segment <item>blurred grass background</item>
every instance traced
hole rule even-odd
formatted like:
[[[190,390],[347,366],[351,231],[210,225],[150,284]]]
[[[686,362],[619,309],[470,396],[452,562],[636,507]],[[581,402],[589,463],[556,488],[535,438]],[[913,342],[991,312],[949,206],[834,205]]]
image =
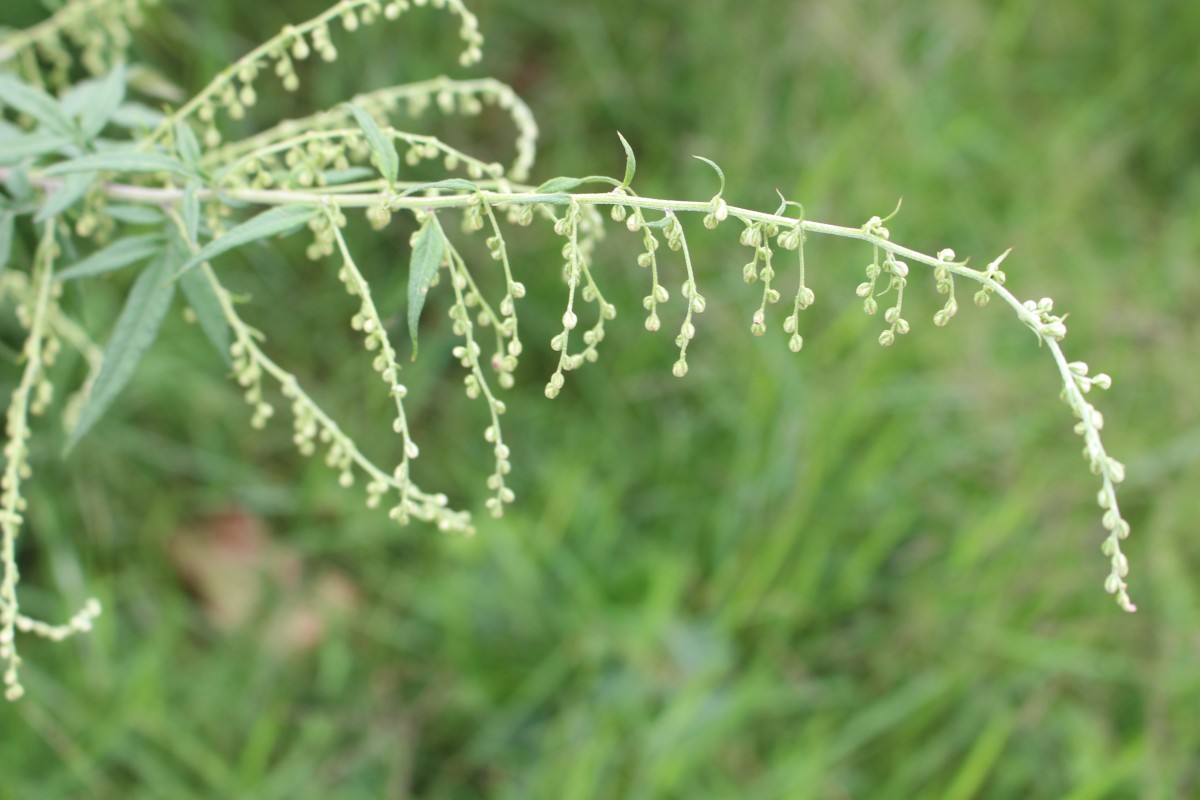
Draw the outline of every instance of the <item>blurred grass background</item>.
[[[641,194],[706,199],[716,187],[698,152],[724,166],[731,203],[774,209],[776,187],[805,204],[809,218],[854,226],[904,200],[892,237],[927,253],[948,245],[982,265],[1010,245],[1009,284],[1020,297],[1053,296],[1070,315],[1067,353],[1115,376],[1115,389],[1101,399],[1110,451],[1130,464],[1123,504],[1135,532],[1128,545],[1138,615],[1122,615],[1105,595],[1095,494],[1048,356],[999,303],[981,311],[967,303],[948,329],[934,329],[932,280],[911,283],[913,333],[885,352],[852,293],[870,251],[850,243],[810,239],[809,269],[818,304],[803,319],[804,352],[788,353],[779,312],[762,340],[747,333],[757,296],[739,278],[746,255],[730,229],[688,228],[707,305],[685,380],[671,378],[672,336],[642,330],[637,240],[615,225],[596,265],[601,286],[620,309],[597,364],[572,375],[556,402],[542,398],[561,301],[557,247],[548,229],[517,235],[527,350],[507,415],[518,504],[467,541],[419,527],[397,530],[319,463],[295,456],[287,425],[252,433],[239,395],[198,330],[174,319],[116,410],[65,463],[50,432],[37,460],[22,560],[26,606],[57,619],[95,592],[108,608],[96,633],[63,646],[25,640],[27,699],[1,709],[0,796],[19,798],[850,798],[1168,798],[1200,795],[1200,609],[1196,594],[1200,378],[1196,377],[1200,167],[1200,5],[1122,2],[679,2],[475,2],[488,43],[480,73],[513,83],[536,111],[543,133],[537,178],[622,170],[619,129],[638,151]],[[268,332],[271,352],[317,387],[316,395],[370,441],[390,418],[347,320],[353,309],[327,267],[262,252],[221,272],[257,301],[247,318]],[[408,380],[423,482],[481,513],[489,460],[481,410],[464,399],[443,314],[428,314],[427,343]],[[453,30],[445,15],[423,12],[338,42],[343,55],[290,98],[263,97],[260,124],[331,105],[359,91],[457,70]],[[189,90],[273,32],[324,7],[313,0],[277,5],[216,1],[155,11],[136,52]],[[360,262],[399,314],[407,259],[403,229],[373,236],[361,225]],[[115,316],[121,292],[101,283],[71,298],[98,332]],[[496,149],[510,129],[462,131],[433,122],[451,141]],[[0,22],[19,26],[40,18],[33,0],[9,1]],[[250,608],[237,625],[214,625],[214,597]]]

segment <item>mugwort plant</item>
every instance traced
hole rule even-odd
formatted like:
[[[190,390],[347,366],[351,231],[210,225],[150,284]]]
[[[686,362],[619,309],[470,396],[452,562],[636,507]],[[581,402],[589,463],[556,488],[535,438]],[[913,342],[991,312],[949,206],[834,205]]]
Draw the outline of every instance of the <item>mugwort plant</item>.
[[[1087,464],[1097,478],[1109,573],[1103,585],[1123,610],[1132,611],[1121,544],[1129,533],[1115,491],[1126,471],[1102,444],[1103,415],[1088,399],[1092,388],[1109,389],[1111,378],[1064,354],[1065,319],[1050,298],[1022,301],[1008,287],[1004,253],[979,270],[947,248],[929,256],[893,241],[887,218],[876,216],[855,227],[808,220],[801,205],[783,196],[774,211],[735,207],[724,200],[725,177],[716,162],[700,158],[715,174],[719,189],[708,199],[680,200],[641,196],[633,187],[637,159],[622,136],[626,168],[621,179],[598,175],[529,181],[539,131],[529,108],[511,88],[493,79],[436,78],[365,93],[335,107],[230,139],[228,122],[252,117],[260,92],[298,89],[297,61],[337,59],[336,39],[370,25],[394,24],[416,6],[429,5],[457,18],[463,67],[479,62],[483,40],[474,15],[458,0],[342,0],[309,21],[292,25],[222,70],[199,93],[175,107],[156,111],[127,61],[128,46],[150,0],[70,0],[43,23],[0,39],[0,264],[0,297],[24,330],[7,412],[0,505],[0,649],[7,698],[22,697],[18,633],[61,639],[89,629],[100,608],[93,599],[65,624],[52,625],[23,614],[18,597],[17,541],[23,529],[34,421],[54,409],[66,432],[67,451],[94,428],[122,391],[179,295],[188,313],[221,354],[250,408],[250,426],[261,429],[285,407],[301,454],[323,456],[344,488],[363,483],[366,501],[402,525],[416,519],[449,531],[473,532],[471,515],[417,482],[421,449],[408,418],[401,352],[344,232],[348,217],[361,212],[376,231],[407,215],[417,226],[410,243],[406,315],[414,359],[428,293],[445,294],[465,392],[487,408],[484,437],[493,454],[486,511],[498,517],[515,497],[507,479],[515,459],[504,437],[502,392],[512,386],[525,345],[516,313],[526,293],[505,235],[514,226],[545,225],[561,240],[564,299],[560,330],[547,342],[558,358],[544,388],[547,399],[560,395],[570,373],[594,361],[618,309],[605,297],[593,261],[610,219],[642,244],[636,263],[648,273],[644,325],[649,332],[674,329],[678,355],[670,371],[683,379],[707,304],[684,223],[697,217],[706,228],[733,227],[750,254],[742,275],[760,294],[748,326],[755,337],[779,329],[789,350],[803,350],[803,313],[817,298],[806,283],[805,243],[812,234],[856,240],[864,246],[864,279],[855,290],[866,314],[882,316],[879,344],[888,348],[911,330],[904,299],[919,277],[945,299],[931,322],[944,327],[958,314],[960,287],[969,285],[977,307],[998,299],[1036,336],[1063,381],[1061,397],[1072,412]],[[379,386],[393,401],[394,461],[374,463],[288,369],[273,359],[264,335],[247,320],[248,305],[226,288],[216,268],[223,253],[288,234],[308,237],[307,257],[330,269],[359,307],[348,323],[359,333]],[[506,111],[516,131],[513,161],[492,163],[413,129],[428,107],[447,114],[476,115],[487,105]],[[60,301],[65,283],[93,279],[120,270],[136,270],[121,312],[102,347]],[[79,386],[54,365],[63,347],[79,351],[90,370]],[[474,234],[483,238],[492,263],[473,264],[460,245]],[[416,181],[408,174],[421,165],[441,171],[442,179]],[[488,293],[478,277],[489,269],[503,291]]]

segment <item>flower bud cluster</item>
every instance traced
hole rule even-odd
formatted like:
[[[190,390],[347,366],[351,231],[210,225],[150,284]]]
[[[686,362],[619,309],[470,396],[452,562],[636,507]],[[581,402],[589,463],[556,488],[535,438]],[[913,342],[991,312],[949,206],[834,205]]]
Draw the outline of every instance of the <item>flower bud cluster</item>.
[[[535,159],[539,130],[531,110],[510,87],[494,79],[457,80],[442,76],[431,80],[385,89],[356,97],[354,102],[371,112],[378,118],[385,119],[403,104],[408,117],[417,118],[432,106],[444,114],[456,113],[465,116],[475,116],[481,113],[486,105],[495,105],[509,114],[518,133],[515,143],[516,157],[508,172],[514,180],[525,180]]]
[[[94,627],[95,620],[103,611],[98,599],[89,598],[80,609],[64,624],[52,625],[18,613],[15,606],[4,602],[0,614],[0,659],[7,663],[3,674],[4,698],[11,702],[21,699],[24,695],[24,689],[19,678],[19,666],[22,660],[16,650],[14,631],[36,635],[54,642],[60,642],[74,635],[90,632]]]
[[[253,409],[250,425],[256,429],[263,429],[270,418],[274,416],[274,407],[264,399],[263,386],[263,372],[260,360],[256,358],[257,348],[251,337],[255,332],[247,327],[237,329],[237,336],[230,348],[234,378],[243,389],[243,398]],[[306,456],[311,453],[311,448],[306,453],[306,437],[302,436],[298,428],[296,436],[296,444]]]
[[[339,242],[341,235],[340,230],[345,227],[347,221],[342,211],[334,205],[327,214],[318,214],[311,218],[307,224],[313,235],[313,241],[306,249],[306,255],[311,260],[316,261],[328,256],[332,255]]]
[[[485,105],[492,104],[509,113],[517,132],[515,144],[516,158],[508,172],[514,180],[525,180],[536,156],[536,143],[539,133],[537,124],[530,109],[509,86],[493,79],[457,80],[442,76],[432,80],[385,89],[355,98],[355,102],[380,117],[385,118],[397,110],[402,102],[408,116],[417,118],[432,106],[444,114],[456,113],[465,116],[475,116],[481,113]],[[453,169],[453,156],[448,154],[447,159],[452,161],[446,168]]]
[[[1025,302],[1023,306],[1034,318],[1036,322],[1028,323],[1040,335],[1055,341],[1061,341],[1067,334],[1065,323],[1065,315],[1053,315],[1053,299],[1046,297],[1037,302],[1030,300]]]
[[[495,467],[487,482],[488,489],[494,493],[484,504],[493,517],[503,516],[503,506],[515,501],[515,493],[506,485],[506,477],[511,471],[510,450],[504,441],[500,418],[507,410],[506,404],[495,396],[482,369],[479,358],[482,351],[475,338],[476,323],[472,321],[470,308],[484,305],[485,311],[480,314],[477,321],[494,324],[494,320],[464,262],[452,247],[449,264],[455,300],[449,312],[454,333],[463,339],[463,344],[455,347],[452,352],[467,372],[464,380],[467,396],[474,400],[482,395],[488,406],[491,421],[484,434],[485,440],[493,449]],[[511,378],[511,369],[500,374]],[[515,355],[511,366],[515,368]]]
[[[686,358],[688,346],[695,336],[696,330],[693,320],[694,316],[703,313],[706,308],[706,299],[698,290],[686,238],[681,226],[673,212],[666,211],[673,237],[679,245],[678,249],[682,251],[687,276],[680,290],[681,297],[687,305],[684,319],[674,343],[679,349],[679,356],[672,368],[672,372],[675,377],[682,378],[688,373],[688,366]]]
[[[878,308],[877,299],[893,289],[896,293],[895,304],[884,312],[884,318],[889,327],[879,334],[878,342],[883,346],[891,346],[898,335],[903,335],[909,332],[909,322],[902,317],[904,291],[906,286],[909,269],[906,263],[895,258],[891,251],[887,253],[881,266],[878,262],[878,247],[876,247],[876,260],[866,268],[868,281],[859,285],[855,293],[864,298],[864,310],[869,314],[874,314]],[[877,281],[881,274],[889,275],[888,286],[880,292],[877,288]]]
[[[740,243],[754,249],[754,257],[743,268],[743,278],[746,283],[752,283],[760,279],[763,283],[763,291],[760,305],[752,317],[751,331],[754,336],[761,336],[765,334],[766,305],[779,302],[780,293],[771,286],[775,273],[772,263],[773,251],[770,245],[770,238],[778,236],[779,230],[777,225],[758,222],[747,224],[740,237]]]
[[[710,209],[703,219],[703,223],[706,228],[715,229],[719,224],[727,219],[729,214],[729,206],[719,193],[710,200]]]
[[[1006,279],[1006,274],[998,268],[1011,251],[1011,248],[989,263],[983,275],[982,287],[975,293],[974,298],[975,305],[982,308],[988,305],[991,297],[995,292],[996,286],[1004,286]]]
[[[327,447],[326,462],[339,471],[339,483],[343,486],[353,485],[355,466],[368,476],[366,503],[370,507],[377,507],[388,490],[398,490],[399,500],[389,513],[389,517],[405,525],[413,518],[435,523],[440,530],[473,533],[469,514],[449,508],[445,495],[423,493],[410,479],[410,463],[420,455],[417,445],[408,437],[400,403],[408,392],[402,384],[391,384],[391,390],[397,401],[398,417],[393,429],[403,434],[403,460],[389,476],[363,455],[356,445],[301,387],[295,376],[282,369],[264,354],[254,340],[262,335],[241,320],[229,302],[228,293],[221,288],[222,306],[235,335],[235,341],[231,348],[234,376],[245,386],[257,389],[254,396],[261,398],[262,375],[269,374],[279,383],[282,395],[290,401],[293,418],[293,440],[302,455],[313,456],[319,445]],[[255,402],[257,415],[264,422],[272,413],[263,409],[260,400]],[[386,380],[390,377],[386,366],[376,361],[376,367]]]
[[[505,294],[499,305],[499,318],[493,321],[496,332],[496,348],[491,359],[492,368],[498,375],[497,380],[500,388],[509,389],[515,384],[514,373],[523,350],[518,333],[518,320],[516,314],[516,301],[526,296],[526,288],[523,283],[514,280],[506,244],[495,213],[490,204],[482,202],[483,211],[493,234],[485,240],[491,258],[501,263],[505,279]],[[487,314],[480,316],[481,321],[490,321]]]
[[[52,363],[60,345],[52,330],[52,319],[57,313],[55,299],[61,290],[61,284],[55,284],[53,265],[61,250],[56,240],[56,220],[51,219],[44,227],[44,234],[35,254],[32,280],[19,282],[24,294],[18,304],[18,319],[28,333],[22,351],[24,366],[20,380],[13,391],[5,419],[4,468],[0,482],[0,658],[6,664],[3,680],[6,700],[15,701],[24,695],[18,671],[21,660],[16,647],[16,632],[31,633],[56,641],[91,629],[93,620],[100,612],[99,604],[92,599],[65,625],[50,625],[21,614],[17,591],[20,576],[14,553],[28,504],[22,493],[22,483],[33,475],[28,457],[31,434],[29,416],[43,411],[51,399],[52,387],[45,375],[46,367]]]
[[[582,277],[584,266],[584,255],[580,246],[579,229],[581,210],[578,202],[572,199],[562,217],[555,220],[554,229],[556,234],[565,238],[562,253],[564,260],[563,275],[568,288],[567,306],[562,318],[563,329],[550,340],[550,348],[560,354],[557,366],[545,388],[545,396],[550,399],[556,398],[565,382],[563,372],[581,367],[585,358],[581,355],[572,355],[569,350],[570,334],[577,324],[577,317],[574,310],[576,292]]]
[[[44,84],[36,72],[39,58],[50,66],[44,82],[54,89],[62,89],[70,85],[70,70],[75,61],[72,50],[80,49],[79,61],[91,75],[102,75],[123,58],[131,42],[131,32],[144,23],[143,6],[155,5],[158,0],[79,0],[63,4],[53,16],[31,29],[10,35],[0,42],[0,62],[9,61],[21,65],[25,78],[33,85]]]
[[[1127,593],[1128,560],[1121,550],[1121,542],[1128,537],[1131,529],[1129,523],[1122,517],[1117,501],[1115,487],[1125,480],[1125,465],[1107,454],[1100,439],[1100,432],[1104,425],[1103,415],[1083,396],[1093,388],[1108,389],[1112,383],[1111,377],[1105,373],[1089,374],[1089,367],[1085,362],[1077,361],[1065,364],[1063,398],[1078,421],[1074,427],[1074,432],[1084,438],[1083,455],[1092,473],[1101,478],[1102,484],[1096,499],[1102,511],[1102,524],[1108,535],[1102,544],[1101,551],[1110,561],[1110,572],[1105,581],[1105,590],[1114,596],[1122,609],[1131,612],[1136,610]]]
[[[643,252],[637,256],[637,263],[639,267],[650,270],[651,282],[650,292],[643,298],[643,306],[647,313],[644,325],[647,331],[656,332],[661,329],[661,321],[658,312],[658,305],[669,300],[669,291],[660,283],[656,253],[660,244],[651,227],[647,226],[641,209],[634,207],[627,217],[625,206],[617,205],[612,208],[614,220],[625,221],[627,229],[633,232],[641,232],[643,240]]]
[[[782,249],[798,251],[799,275],[799,282],[794,302],[792,314],[785,318],[783,326],[785,333],[789,334],[788,347],[793,352],[799,352],[803,346],[803,338],[799,333],[799,312],[808,308],[815,302],[815,294],[812,289],[806,286],[806,271],[804,247],[807,235],[799,223],[795,227],[784,229],[776,239]]]
[[[351,319],[351,327],[362,334],[365,349],[372,354],[372,369],[386,385],[395,405],[396,410],[392,425],[393,430],[400,435],[404,473],[408,473],[410,459],[415,457],[416,447],[410,434],[404,402],[408,390],[399,381],[401,368],[383,320],[374,304],[369,284],[359,269],[341,232],[341,225],[337,224],[340,214],[336,209],[330,209],[327,214],[339,253],[343,260],[338,272],[338,278],[349,295],[359,299],[359,309]],[[379,502],[379,498],[388,488],[388,484],[375,477],[368,485],[368,505],[374,508]],[[349,461],[341,464],[342,474],[340,480],[344,487],[354,480],[351,475],[348,479]],[[401,494],[406,495],[409,487],[406,483],[401,486]]]
[[[204,145],[211,150],[220,146],[222,137],[215,121],[218,110],[223,110],[234,120],[244,118],[247,108],[255,104],[257,96],[253,83],[262,69],[269,66],[289,92],[300,86],[293,62],[306,60],[314,53],[325,63],[336,61],[338,51],[333,42],[330,23],[337,19],[347,32],[354,32],[363,24],[370,24],[380,18],[395,20],[411,6],[408,0],[393,0],[384,5],[382,0],[342,0],[330,9],[302,24],[285,26],[279,34],[221,72],[197,95],[178,112],[167,119],[156,131],[152,139],[159,139],[176,123],[184,120],[193,113],[205,124]],[[479,32],[477,18],[463,6],[461,0],[412,0],[416,6],[431,4],[458,16],[461,21],[459,34],[465,46],[459,60],[465,67],[480,60],[483,37]]]
[[[957,305],[953,275],[946,266],[938,266],[934,268],[935,286],[938,293],[947,297],[942,309],[935,313],[933,319],[935,326],[944,327],[957,312]],[[953,250],[947,248],[938,252],[937,257],[940,262],[954,263],[955,255]]]
[[[305,164],[311,177],[303,183],[280,163],[280,158],[290,145],[308,149],[310,139],[358,136],[351,111],[345,104],[299,119],[285,121],[260,133],[207,152],[202,159],[203,164],[223,179],[230,188],[241,187],[245,179],[237,174],[240,170],[250,176],[252,188],[322,186],[328,184],[322,170],[343,170],[349,167],[345,145],[334,141],[326,142],[327,152],[307,151],[304,158],[322,155],[318,162]],[[517,130],[516,157],[508,173],[514,180],[524,180],[535,158],[538,127],[529,108],[510,87],[494,79],[456,80],[443,76],[431,80],[380,89],[353,97],[353,103],[370,113],[384,130],[390,127],[389,120],[399,113],[416,118],[432,107],[467,115],[479,114],[486,104],[493,104],[508,112]],[[440,157],[449,171],[474,160],[473,172],[479,176],[500,176],[504,170],[496,165],[476,160],[434,139],[435,149],[417,148],[409,157],[418,160]],[[284,46],[275,53],[277,74],[282,63],[291,69],[290,49]],[[369,149],[361,137],[356,144],[356,159],[365,162]],[[398,139],[403,132],[392,130]]]
[[[681,224],[672,210],[665,210],[662,222],[647,223],[640,207],[634,206],[627,216],[623,206],[614,206],[613,219],[624,219],[629,232],[642,232],[644,251],[636,260],[640,267],[651,269],[651,291],[643,300],[643,307],[649,312],[644,324],[648,331],[655,332],[662,328],[657,306],[669,300],[669,291],[660,283],[656,252],[660,244],[651,228],[662,227],[669,249],[682,253],[687,275],[681,289],[681,295],[687,305],[685,316],[675,340],[680,353],[671,370],[676,377],[684,377],[688,371],[686,356],[688,346],[697,333],[692,317],[705,311],[706,299],[697,291],[687,240]],[[721,199],[718,195],[713,201],[714,215]],[[728,206],[722,206],[724,219],[728,214]],[[607,306],[614,314],[616,309]]]

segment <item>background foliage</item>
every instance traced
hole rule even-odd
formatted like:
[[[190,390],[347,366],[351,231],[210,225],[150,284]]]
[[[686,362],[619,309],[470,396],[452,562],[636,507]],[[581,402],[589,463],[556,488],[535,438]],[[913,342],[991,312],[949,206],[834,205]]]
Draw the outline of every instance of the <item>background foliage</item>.
[[[676,2],[476,2],[488,46],[480,73],[511,82],[534,108],[543,130],[539,177],[621,171],[620,129],[637,150],[642,194],[708,198],[713,176],[689,154],[715,158],[728,174],[730,203],[771,205],[777,185],[820,220],[854,225],[905,200],[893,236],[928,253],[948,245],[982,263],[1010,245],[1009,282],[1022,296],[1050,295],[1071,312],[1070,352],[1115,376],[1115,390],[1102,399],[1111,451],[1130,465],[1124,496],[1138,615],[1121,615],[1104,594],[1093,494],[1047,359],[1001,308],[965,309],[948,330],[925,325],[886,352],[853,297],[866,249],[810,238],[810,280],[817,293],[802,355],[745,330],[756,296],[740,283],[740,251],[727,230],[695,230],[693,247],[710,302],[684,380],[671,378],[671,337],[646,335],[635,312],[644,291],[635,238],[615,229],[599,267],[620,310],[599,365],[578,373],[553,404],[541,397],[552,354],[534,352],[558,326],[557,243],[535,233],[520,245],[529,349],[508,402],[518,504],[470,541],[392,524],[338,487],[328,467],[296,457],[286,425],[251,433],[243,404],[199,330],[174,318],[122,401],[65,463],[51,438],[37,454],[23,561],[25,603],[54,618],[95,592],[109,610],[95,633],[66,646],[26,643],[28,698],[1,710],[3,791],[14,797],[420,797],[424,798],[1171,797],[1200,793],[1196,500],[1200,390],[1196,375],[1200,178],[1197,167],[1200,7],[1119,2]],[[323,266],[261,248],[228,278],[258,301],[252,315],[279,354],[368,437],[387,419],[345,320],[354,309]],[[217,1],[157,9],[136,51],[188,90],[283,25],[322,8],[319,0],[276,5]],[[458,70],[445,17],[425,12],[394,28],[366,30],[295,97],[261,99],[257,120],[323,108],[368,88]],[[462,504],[481,510],[489,458],[451,361],[444,314],[433,314],[409,382],[412,420],[441,451],[422,457],[432,485],[460,486]],[[381,308],[403,308],[406,230],[376,236],[360,224],[359,260],[375,279]],[[89,284],[88,321],[101,331],[112,322],[125,287]],[[31,0],[15,0],[0,22],[20,27],[43,14]],[[445,134],[452,141],[509,142],[485,124]]]

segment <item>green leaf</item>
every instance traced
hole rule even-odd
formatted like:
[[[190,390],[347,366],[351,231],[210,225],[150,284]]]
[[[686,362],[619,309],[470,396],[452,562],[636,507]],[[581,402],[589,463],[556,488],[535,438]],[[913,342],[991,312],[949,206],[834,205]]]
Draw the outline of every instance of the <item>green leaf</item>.
[[[14,228],[14,214],[10,212],[0,213],[0,274],[2,274],[8,263],[11,256]]]
[[[35,217],[35,221],[40,223],[59,215],[66,211],[83,197],[97,177],[97,172],[81,172],[68,175],[59,188],[52,194],[48,198]]]
[[[188,242],[193,243],[198,242],[200,225],[200,206],[197,194],[200,188],[199,182],[193,181],[187,185],[181,204],[181,214]]]
[[[374,175],[376,171],[363,167],[350,167],[343,170],[327,170],[320,173],[324,180],[325,186],[336,185],[354,182],[367,179]]]
[[[80,127],[85,138],[92,139],[102,131],[124,99],[126,86],[126,70],[124,64],[117,64],[106,76],[94,82],[92,90],[86,93],[80,118]]]
[[[179,280],[182,291],[202,330],[227,364],[231,363],[230,348],[230,330],[217,294],[208,277],[203,270],[192,270],[183,275]]]
[[[160,234],[146,234],[125,237],[117,240],[55,275],[58,280],[67,281],[111,272],[138,262],[164,250],[165,241]]]
[[[720,188],[716,196],[722,195],[725,187],[725,177],[723,172],[719,166],[713,161],[700,155],[693,155],[694,158],[707,164],[715,170],[718,175],[720,182]]]
[[[800,212],[799,221],[803,221],[805,215],[804,206],[800,203],[796,201],[788,200],[778,188],[776,188],[777,195],[781,198],[781,203],[775,212],[775,216],[782,216],[789,206],[793,206],[799,209]]]
[[[23,165],[17,165],[10,169],[6,178],[3,183],[8,193],[14,200],[28,204],[36,199],[34,189],[28,175],[28,169]]]
[[[56,99],[42,91],[19,80],[8,74],[0,74],[0,94],[5,104],[37,120],[49,131],[72,140],[77,138],[78,132],[68,115]]]
[[[603,182],[618,187],[622,186],[619,182],[612,178],[605,176],[590,176],[582,178],[560,177],[553,178],[545,182],[534,191],[538,194],[551,194],[568,192],[585,183],[594,182]]]
[[[165,219],[162,211],[159,207],[122,204],[105,205],[105,215],[117,221],[133,225],[154,225],[159,224]]]
[[[179,279],[182,290],[204,333],[227,364],[231,363],[229,324],[216,289],[206,271],[193,269],[183,274]],[[181,214],[189,248],[197,241],[200,224],[200,206],[197,195],[201,185],[197,182],[192,182],[187,186],[181,205]]]
[[[99,373],[81,410],[75,428],[71,431],[65,450],[70,451],[90,430],[106,411],[131,378],[137,365],[156,338],[174,294],[174,283],[171,279],[172,266],[169,253],[165,253],[139,275],[127,298],[105,352]]]
[[[138,102],[126,102],[117,108],[112,115],[110,122],[115,125],[128,130],[151,130],[157,127],[166,117],[162,112]]]
[[[199,142],[191,126],[182,121],[176,123],[174,127],[174,136],[176,149],[184,165],[195,172],[199,172],[202,152]]]
[[[624,177],[620,185],[622,189],[627,188],[631,183],[634,177],[636,169],[636,158],[630,145],[622,134],[619,131],[617,134],[625,151],[627,159]]]
[[[51,176],[85,172],[106,171],[132,173],[151,173],[166,172],[188,177],[196,177],[195,172],[177,160],[159,152],[140,152],[131,148],[120,149],[85,155],[53,165],[44,171],[44,175]]]
[[[55,151],[72,143],[68,138],[57,135],[33,134],[24,134],[19,136],[7,137],[0,139],[0,165],[10,165],[15,164],[27,158],[34,157]]]
[[[228,231],[223,235],[205,245],[181,266],[175,275],[179,277],[202,262],[208,261],[225,252],[258,240],[297,228],[319,213],[319,209],[309,206],[279,206],[263,212]]]
[[[398,175],[399,159],[393,140],[382,131],[373,117],[361,107],[353,103],[346,103],[365,135],[372,154],[372,161],[390,186],[394,183]]]
[[[478,192],[479,188],[477,184],[465,179],[453,178],[440,180],[435,182],[423,183],[410,187],[398,196],[402,198],[424,191],[435,189],[451,189],[469,192]]]
[[[418,350],[418,330],[419,320],[431,283],[441,264],[445,254],[445,241],[443,232],[435,217],[431,217],[423,226],[417,236],[411,255],[408,285],[408,326],[413,346],[412,360],[416,361]]]

